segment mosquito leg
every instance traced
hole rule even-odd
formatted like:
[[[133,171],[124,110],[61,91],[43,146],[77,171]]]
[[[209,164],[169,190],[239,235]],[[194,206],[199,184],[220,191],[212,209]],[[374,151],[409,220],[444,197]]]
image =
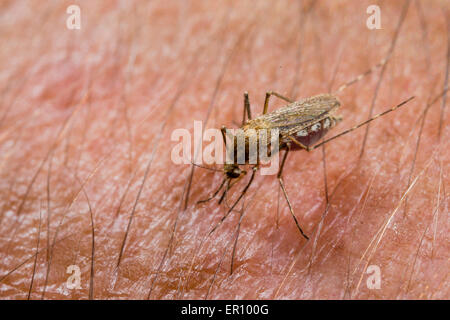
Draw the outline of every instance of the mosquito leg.
[[[223,200],[225,204],[228,209],[230,208],[230,205],[228,203],[228,191],[237,183],[248,173],[246,171],[242,171],[242,172],[244,174],[237,178],[231,183],[231,180],[229,181],[226,192],[224,192],[219,202],[219,204],[221,204]]]
[[[219,201],[219,205],[220,204],[224,201],[225,201],[225,205],[229,210],[230,206],[228,203],[228,191],[244,177],[247,173],[246,171],[242,171],[243,174],[239,177],[233,180],[235,181],[231,182],[231,178],[228,182],[227,188],[226,189],[222,195]]]
[[[258,169],[257,165],[252,168],[252,174],[249,181],[238,198],[230,208],[227,212],[221,219],[217,225],[210,231],[208,235],[211,235],[224,221],[243,197],[246,193],[250,186],[253,181],[255,174]]]
[[[204,203],[209,201],[216,197],[216,196],[220,191],[223,187],[225,183],[227,180],[227,178],[224,178],[218,189],[214,192],[212,196],[206,199],[198,201],[197,204]]]
[[[292,136],[288,136],[288,137],[290,140],[301,148],[304,149],[309,152],[309,151],[313,150],[310,147],[306,146],[298,141],[293,137]]]
[[[229,179],[227,183],[227,185],[223,193],[222,192],[222,196],[220,198],[218,203],[219,203],[220,205],[226,196],[229,189],[231,188],[230,183],[231,180]]]
[[[246,113],[247,115],[247,119],[250,120],[251,120],[252,117],[251,116],[250,103],[248,93],[249,92],[245,92],[244,95],[244,107],[243,116],[242,125],[244,125],[246,121]]]
[[[230,185],[229,189],[230,189],[244,177],[247,173],[245,170],[242,170],[242,172],[241,177],[240,175],[237,179],[236,177],[232,183],[230,183]]]
[[[284,154],[280,168],[277,176],[282,190],[286,200],[288,204],[289,209],[292,216],[299,231],[303,237],[307,240],[309,240],[309,237],[303,232],[293,211],[292,206],[288,197],[287,193],[285,189],[284,182],[282,176],[282,171],[284,167],[285,162],[290,149],[289,144]]]
[[[223,201],[227,209],[229,209],[231,207],[228,202],[228,193],[231,188],[244,176],[242,176],[238,178],[232,183],[229,181],[231,180],[229,180],[226,190],[223,192],[221,197],[218,203],[221,204]]]
[[[276,92],[270,91],[268,92],[266,92],[266,96],[265,98],[263,114],[266,114],[268,110],[268,105],[270,97],[271,96],[273,95],[277,97],[290,103],[294,102],[294,101]]]

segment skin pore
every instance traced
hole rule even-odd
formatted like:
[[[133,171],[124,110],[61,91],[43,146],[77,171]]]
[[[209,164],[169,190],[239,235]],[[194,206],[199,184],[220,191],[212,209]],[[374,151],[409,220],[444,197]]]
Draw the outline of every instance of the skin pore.
[[[449,299],[448,176],[450,162],[447,100],[443,93],[448,82],[449,54],[449,7],[447,1],[377,1],[381,11],[381,29],[370,30],[366,25],[370,1],[107,1],[1,1],[0,26],[4,40],[0,50],[0,297],[4,299],[429,299]],[[227,211],[226,204],[217,205],[218,198],[198,206],[196,202],[210,196],[223,180],[223,173],[171,162],[172,131],[180,127],[193,131],[194,120],[203,121],[204,128],[236,127],[242,121],[243,93],[248,90],[253,118],[262,112],[266,91],[274,90],[295,100],[332,91],[387,58],[389,63],[338,94],[343,120],[326,137],[330,137],[367,119],[372,114],[385,111],[413,95],[415,100],[366,126],[310,152],[290,152],[283,173],[285,186],[297,218],[310,240],[306,241],[298,232],[275,176],[256,176],[244,199],[211,236],[206,236]],[[66,28],[67,6],[74,4],[81,8],[81,30]],[[228,194],[228,204],[236,200],[250,178],[248,173]],[[70,265],[79,268],[80,288],[68,289],[67,282],[73,281],[74,271],[66,272]],[[286,103],[272,96],[269,111]],[[374,288],[371,281],[379,270],[380,288]]]

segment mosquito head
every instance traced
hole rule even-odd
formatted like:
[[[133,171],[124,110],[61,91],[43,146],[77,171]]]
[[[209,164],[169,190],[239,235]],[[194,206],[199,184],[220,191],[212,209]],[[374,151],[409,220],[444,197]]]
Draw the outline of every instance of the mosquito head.
[[[246,171],[242,170],[237,164],[225,164],[224,167],[224,172],[227,176],[227,177],[231,179],[238,178],[242,175],[246,174]]]

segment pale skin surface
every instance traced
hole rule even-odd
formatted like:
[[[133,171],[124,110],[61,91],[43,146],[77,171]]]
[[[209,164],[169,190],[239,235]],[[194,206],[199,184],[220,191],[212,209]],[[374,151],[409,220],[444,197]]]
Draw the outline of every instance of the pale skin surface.
[[[388,55],[404,6],[404,1],[380,1],[382,30],[369,30],[366,25],[368,1],[320,1],[316,3],[287,1],[160,1],[114,4],[110,1],[81,1],[82,30],[66,29],[66,7],[75,2],[1,1],[0,27],[3,38],[0,55],[0,297],[4,299],[181,299],[449,299],[449,251],[448,224],[449,114],[442,96],[447,71],[448,1],[411,1],[376,96],[374,113],[383,111],[414,95],[413,102],[371,124],[361,160],[365,127],[325,145],[329,210],[324,185],[323,150],[290,152],[284,171],[285,183],[297,217],[310,240],[303,239],[296,228],[280,192],[276,176],[257,176],[245,199],[245,208],[234,260],[234,272],[230,275],[231,253],[240,212],[234,212],[209,238],[205,237],[227,210],[215,200],[198,206],[194,203],[209,196],[222,180],[222,174],[195,168],[186,209],[185,204],[191,166],[173,164],[169,154],[176,143],[169,139],[174,128],[192,129],[194,120],[208,120],[206,127],[234,126],[242,121],[243,91],[249,91],[253,117],[261,113],[266,90],[274,90],[294,99],[331,91],[370,68]],[[380,75],[380,70],[339,94],[343,119],[328,137],[367,119]],[[81,289],[67,290],[67,266],[76,265],[81,269]],[[368,289],[367,280],[374,271],[378,266],[381,273],[380,289]],[[428,101],[438,97],[428,111],[421,131],[421,117]],[[236,186],[229,201],[235,200],[248,178]],[[272,97],[269,112],[285,103]]]

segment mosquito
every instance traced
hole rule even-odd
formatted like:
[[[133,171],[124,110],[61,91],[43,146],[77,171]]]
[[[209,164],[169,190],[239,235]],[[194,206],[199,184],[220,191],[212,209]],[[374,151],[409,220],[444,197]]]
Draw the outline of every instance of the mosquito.
[[[383,65],[387,62],[383,59],[379,64],[342,86],[334,94],[321,94],[295,101],[273,91],[266,92],[263,113],[259,116],[252,118],[251,113],[249,96],[247,92],[244,93],[244,111],[242,125],[238,131],[244,136],[246,146],[249,144],[250,139],[254,139],[254,133],[263,130],[278,129],[279,135],[279,151],[285,151],[277,174],[277,178],[289,208],[290,213],[301,235],[307,240],[310,240],[299,224],[286,191],[283,176],[283,170],[289,152],[299,150],[305,150],[309,152],[333,140],[361,127],[378,118],[399,108],[416,97],[413,96],[385,111],[375,115],[369,119],[332,137],[319,142],[325,135],[341,121],[342,117],[336,113],[341,103],[335,95],[370,73],[375,69]],[[202,203],[212,200],[225,187],[224,191],[220,197],[219,204],[223,201],[231,187],[248,173],[240,167],[249,164],[248,159],[255,155],[258,160],[260,155],[249,154],[246,147],[245,164],[229,163],[224,164],[223,171],[224,177],[218,189],[208,198],[197,203]],[[255,174],[260,166],[259,160],[251,169],[251,176],[241,193],[216,226],[211,230],[209,234],[213,233],[234,209],[244,196],[254,180]],[[288,103],[288,104],[272,112],[268,112],[270,96],[274,96]],[[233,153],[237,154],[237,134],[231,134],[223,125],[221,130],[225,146],[227,146],[227,136],[233,140]]]

